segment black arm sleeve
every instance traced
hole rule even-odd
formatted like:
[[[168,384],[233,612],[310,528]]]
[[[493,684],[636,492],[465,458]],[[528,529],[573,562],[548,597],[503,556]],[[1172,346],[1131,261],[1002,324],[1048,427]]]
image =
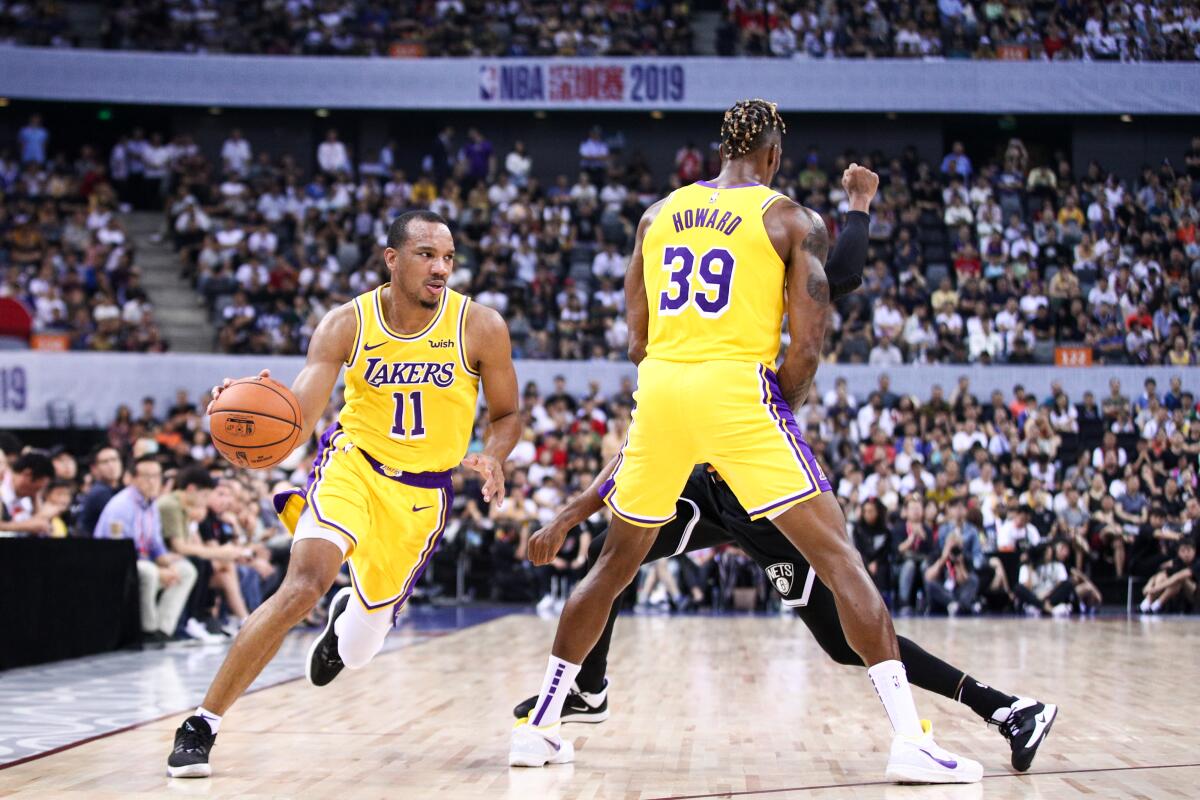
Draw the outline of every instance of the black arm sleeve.
[[[859,211],[849,211],[846,217],[845,224],[825,265],[825,271],[830,284],[831,299],[836,300],[855,291],[861,284],[868,248],[869,215]]]

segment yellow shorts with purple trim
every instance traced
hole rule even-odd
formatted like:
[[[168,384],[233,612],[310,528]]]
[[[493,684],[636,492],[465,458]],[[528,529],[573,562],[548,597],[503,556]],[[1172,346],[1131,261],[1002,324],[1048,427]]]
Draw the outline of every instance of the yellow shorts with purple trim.
[[[632,422],[614,474],[599,488],[600,495],[615,515],[637,526],[652,527],[664,524],[674,518],[676,503],[695,464],[710,463],[728,484],[752,519],[774,517],[791,507],[831,490],[830,484],[805,441],[772,370],[759,363],[724,361],[690,363],[645,359],[639,367]]]
[[[449,472],[402,473],[384,466],[354,445],[336,423],[322,436],[307,488],[287,491],[274,496],[275,510],[292,534],[305,508],[310,508],[318,525],[343,537],[349,545],[347,560],[353,586],[366,611],[387,610],[407,601],[436,548],[446,525],[453,499]]]

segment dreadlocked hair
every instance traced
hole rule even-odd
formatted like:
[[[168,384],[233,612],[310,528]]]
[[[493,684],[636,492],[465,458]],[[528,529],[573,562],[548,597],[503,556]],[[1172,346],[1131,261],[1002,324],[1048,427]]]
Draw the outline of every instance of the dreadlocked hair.
[[[786,126],[774,103],[758,98],[738,102],[725,112],[720,134],[723,146],[729,158],[740,158],[754,151],[763,145],[767,136],[773,131],[786,132]]]

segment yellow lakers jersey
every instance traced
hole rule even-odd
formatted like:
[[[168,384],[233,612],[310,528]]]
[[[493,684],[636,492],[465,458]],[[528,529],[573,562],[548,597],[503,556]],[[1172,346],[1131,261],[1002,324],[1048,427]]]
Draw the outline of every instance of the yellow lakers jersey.
[[[767,209],[783,196],[757,183],[717,189],[714,183],[703,181],[676,190],[669,196],[645,234],[642,247],[649,316],[647,358],[694,363],[713,360],[751,361],[773,366],[778,355],[784,309],[785,266],[770,241],[762,219]]]
[[[352,442],[387,467],[410,472],[442,471],[456,466],[466,454],[473,429],[478,397],[479,374],[470,366],[464,338],[469,298],[446,287],[434,318],[423,330],[408,335],[390,329],[383,314],[382,287],[355,297],[354,304],[358,322],[355,344],[345,371],[345,403],[339,415],[339,423]]]

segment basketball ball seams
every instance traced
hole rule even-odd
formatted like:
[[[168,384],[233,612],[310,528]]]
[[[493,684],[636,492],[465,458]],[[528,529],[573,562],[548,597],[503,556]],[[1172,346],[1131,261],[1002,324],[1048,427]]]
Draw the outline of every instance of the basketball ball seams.
[[[298,401],[293,395],[290,397],[281,392],[271,384],[277,383],[272,379],[268,378],[253,377],[255,378],[244,378],[234,382],[231,386],[242,384],[252,384],[261,386],[279,396],[288,406],[292,411],[297,420],[302,416]],[[269,416],[264,413],[263,416]]]

